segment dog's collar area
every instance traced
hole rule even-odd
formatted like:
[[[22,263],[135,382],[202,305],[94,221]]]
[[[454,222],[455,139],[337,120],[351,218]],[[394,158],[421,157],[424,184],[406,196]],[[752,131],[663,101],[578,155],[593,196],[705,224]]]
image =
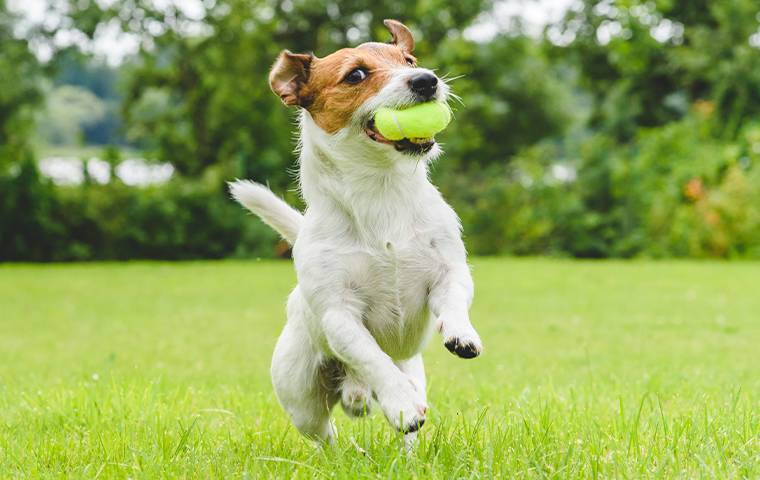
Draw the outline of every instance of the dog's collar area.
[[[364,128],[365,134],[371,139],[376,142],[391,145],[398,151],[403,153],[420,155],[429,152],[435,144],[435,138],[421,139],[413,139],[405,138],[395,141],[385,138],[375,127],[374,116],[366,124]]]

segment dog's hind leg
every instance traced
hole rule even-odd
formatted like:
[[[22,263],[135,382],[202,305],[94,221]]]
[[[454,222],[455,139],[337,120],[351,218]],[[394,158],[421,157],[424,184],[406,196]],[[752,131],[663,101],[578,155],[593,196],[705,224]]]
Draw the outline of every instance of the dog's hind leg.
[[[299,431],[304,435],[310,438],[331,443],[334,439],[335,429],[330,417],[332,409],[339,397],[340,380],[345,376],[342,365],[334,360],[327,360],[318,352],[309,336],[304,316],[309,313],[297,288],[291,295],[288,304],[288,321],[276,345],[271,366],[272,379],[277,398]]]
[[[426,377],[424,369],[424,365],[422,356],[419,352],[418,354],[409,359],[395,362],[399,368],[399,369],[411,378],[415,387],[418,391],[424,401],[426,402]],[[404,434],[404,441],[406,449],[411,449],[416,442],[418,431],[416,431]]]
[[[346,371],[345,376],[342,381],[341,386],[341,405],[345,413],[352,417],[360,417],[368,414],[371,406],[372,392],[368,385],[364,382],[358,379],[353,372]]]

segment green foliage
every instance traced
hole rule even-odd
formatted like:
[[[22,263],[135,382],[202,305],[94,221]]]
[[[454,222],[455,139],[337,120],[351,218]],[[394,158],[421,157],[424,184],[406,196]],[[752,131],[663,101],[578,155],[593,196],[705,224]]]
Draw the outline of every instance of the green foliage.
[[[79,51],[74,47],[68,47],[58,52],[52,60],[53,81],[56,86],[72,85],[90,91],[94,95],[105,101],[121,100],[120,83],[121,70],[116,67],[110,67],[100,59],[95,59]]]
[[[33,117],[33,108],[41,99],[39,90],[40,68],[37,61],[29,50],[26,42],[14,36],[14,18],[9,14],[4,0],[0,0],[0,172],[12,165],[26,161],[29,151],[28,138],[31,130]]]
[[[455,119],[441,137],[446,153],[441,170],[469,170],[468,174],[476,174],[478,169],[494,165],[505,165],[520,150],[546,138],[562,134],[572,124],[574,100],[571,96],[571,85],[561,79],[561,68],[551,64],[535,41],[523,36],[499,36],[489,43],[480,44],[457,37],[448,40],[440,48],[433,60],[433,66],[456,79],[450,82],[454,92],[463,98],[463,105],[454,102]]]
[[[756,257],[760,231],[757,219],[758,168],[752,138],[759,112],[760,83],[756,66],[760,60],[760,48],[750,45],[751,37],[759,32],[757,2],[748,1],[724,2],[613,2],[585,0],[579,8],[571,9],[563,21],[546,29],[547,50],[556,63],[578,73],[578,87],[589,94],[591,114],[585,131],[572,129],[562,139],[554,161],[575,166],[578,179],[566,188],[559,207],[553,209],[551,235],[558,251],[579,257],[651,256]],[[558,201],[556,195],[543,194],[535,198],[537,213]],[[689,198],[685,192],[690,189],[699,190],[699,198]],[[535,213],[535,225],[545,225],[543,215]],[[508,218],[494,218],[495,223],[507,225]]]
[[[568,203],[569,186],[561,180],[553,176],[551,159],[557,158],[558,151],[555,145],[541,144],[529,149],[525,149],[507,165],[496,165],[479,172],[472,172],[465,176],[456,174],[442,180],[442,192],[450,200],[465,226],[465,239],[469,251],[481,254],[512,254],[517,255],[562,254],[563,238],[557,234],[558,222],[571,211],[572,205]]]
[[[464,100],[454,104],[454,121],[439,137],[447,154],[433,167],[433,178],[462,217],[468,249],[475,254],[544,254],[594,258],[649,256],[756,258],[760,256],[758,136],[760,121],[760,8],[754,0],[719,2],[583,0],[537,39],[523,33],[518,25],[482,44],[465,39],[462,30],[492,7],[490,0],[456,2],[383,0],[379,2],[224,0],[204,3],[202,15],[189,16],[176,6],[158,6],[150,0],[105,3],[69,1],[64,20],[89,37],[108,22],[140,37],[141,51],[116,71],[68,47],[58,53],[51,64],[53,89],[47,98],[48,111],[36,112],[43,137],[69,144],[80,141],[135,147],[143,157],[173,164],[177,174],[169,185],[136,190],[116,182],[108,186],[56,187],[39,178],[27,152],[34,108],[38,108],[40,68],[24,42],[13,37],[13,19],[4,15],[0,26],[0,162],[8,217],[22,222],[22,215],[7,205],[26,205],[31,216],[18,228],[6,218],[3,235],[4,258],[24,259],[155,258],[192,258],[241,254],[247,251],[270,255],[282,249],[259,222],[239,213],[224,193],[223,180],[248,177],[269,183],[276,192],[295,191],[294,116],[270,91],[266,73],[281,48],[325,55],[339,47],[389,38],[380,20],[395,16],[413,29],[421,64],[436,69]],[[106,159],[113,169],[122,157],[112,145]],[[193,232],[209,229],[208,238],[195,243]],[[87,122],[102,113],[102,122]],[[287,199],[298,206],[296,194]]]
[[[101,59],[90,57],[72,47],[68,47],[57,53],[44,69],[49,79],[42,84],[42,93],[45,98],[35,115],[36,130],[33,136],[33,141],[46,146],[58,146],[77,147],[85,145],[118,145],[122,147],[137,147],[137,145],[129,145],[125,135],[121,113],[122,98],[119,92],[126,67],[110,67]]]
[[[760,49],[749,44],[750,37],[758,31],[758,6],[755,0],[736,0],[725,2],[693,1],[617,1],[583,0],[581,8],[572,10],[560,24],[550,28],[555,34],[562,32],[573,39],[568,46],[554,47],[555,53],[579,68],[583,87],[593,94],[596,101],[591,126],[625,141],[635,136],[638,128],[661,125],[680,118],[687,113],[690,104],[699,100],[710,100],[715,104],[718,116],[725,119],[720,132],[730,138],[737,133],[744,121],[760,114],[760,73],[756,67],[760,61]]]
[[[55,221],[55,190],[50,181],[41,178],[35,160],[28,153],[25,159],[13,167],[9,173],[0,172],[0,261],[15,260],[36,261],[47,260],[60,246],[55,240],[67,232],[64,227]]]
[[[73,18],[85,33],[92,34],[97,24],[112,18],[122,22],[125,28],[133,32],[146,35],[151,26],[162,25],[163,33],[149,36],[153,49],[142,51],[130,77],[124,108],[131,139],[147,146],[149,156],[172,163],[181,175],[199,176],[206,167],[222,163],[235,176],[261,179],[283,189],[292,181],[285,171],[293,163],[292,116],[271,93],[267,81],[267,71],[280,50],[312,51],[322,55],[344,45],[390,36],[380,25],[383,18],[402,15],[419,19],[419,26],[412,22],[412,26],[423,32],[428,49],[471,20],[489,4],[483,0],[470,0],[451,4],[436,1],[412,3],[397,0],[342,3],[319,1],[277,3],[230,0],[209,5],[202,30],[210,34],[183,36],[179,24],[195,22],[177,9],[160,10],[153,7],[153,3],[140,1],[101,10],[95,3],[72,2]],[[438,14],[445,5],[445,14]]]
[[[746,125],[735,142],[721,141],[713,135],[714,119],[697,111],[683,120],[660,127],[642,130],[630,143],[620,144],[611,137],[599,134],[583,139],[578,145],[545,143],[523,150],[506,166],[493,166],[479,173],[443,178],[444,194],[452,200],[465,225],[466,240],[470,250],[482,254],[545,254],[595,258],[644,256],[673,257],[760,258],[760,127],[756,124]],[[557,177],[554,170],[574,166],[577,178],[570,181]],[[702,103],[697,108],[710,108]]]
[[[70,85],[64,85],[47,92],[46,105],[39,115],[37,132],[47,145],[77,145],[85,141],[85,129],[98,124],[104,119],[106,112],[106,107],[103,101],[88,90]]]
[[[227,198],[224,184],[211,173],[202,179],[194,181],[172,181],[165,185],[142,188],[129,187],[119,182],[103,185],[87,183],[80,187],[53,187],[49,181],[41,179],[33,162],[25,162],[16,174],[0,177],[0,230],[0,260],[51,261],[146,258],[181,259],[216,258],[234,256],[274,256],[277,237],[269,228],[253,220]]]
[[[650,132],[642,132],[635,153],[627,161],[618,163],[615,175],[620,208],[632,228],[628,229],[629,243],[639,251],[655,256],[734,257],[760,257],[760,139],[760,129],[756,124],[745,127],[736,142],[728,143],[716,141],[710,134],[711,123],[697,114],[684,120]]]

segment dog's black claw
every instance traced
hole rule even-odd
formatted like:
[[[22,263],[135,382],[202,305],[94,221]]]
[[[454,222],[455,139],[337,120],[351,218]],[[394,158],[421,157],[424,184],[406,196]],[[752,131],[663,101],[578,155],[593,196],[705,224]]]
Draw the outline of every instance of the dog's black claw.
[[[405,434],[413,433],[419,430],[423,426],[425,422],[425,418],[421,418],[423,419],[419,419],[401,431]]]
[[[464,359],[469,359],[477,357],[480,353],[475,345],[471,343],[460,344],[458,338],[454,338],[445,342],[445,347],[452,353]]]

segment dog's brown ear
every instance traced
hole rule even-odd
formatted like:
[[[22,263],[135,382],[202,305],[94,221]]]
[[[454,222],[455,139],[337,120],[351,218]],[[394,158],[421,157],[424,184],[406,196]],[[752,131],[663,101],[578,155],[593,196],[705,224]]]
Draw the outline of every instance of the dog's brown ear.
[[[414,39],[411,31],[405,25],[398,21],[391,19],[384,20],[384,24],[389,30],[393,36],[392,43],[398,45],[401,49],[407,53],[412,53],[415,45]]]
[[[315,57],[310,54],[295,54],[287,50],[285,50],[280,53],[271,70],[269,76],[269,80],[270,86],[274,93],[279,96],[285,105],[292,106],[297,105],[304,106],[304,100],[301,95],[301,90],[308,80],[311,64]]]

